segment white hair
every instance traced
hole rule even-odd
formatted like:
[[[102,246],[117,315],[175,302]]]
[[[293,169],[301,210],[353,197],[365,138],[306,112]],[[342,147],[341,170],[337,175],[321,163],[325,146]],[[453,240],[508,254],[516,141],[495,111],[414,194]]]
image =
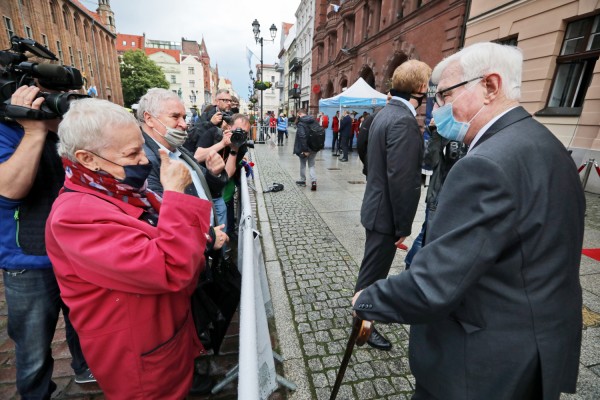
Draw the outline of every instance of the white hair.
[[[441,61],[434,69],[432,75],[432,80],[434,84],[438,83],[444,70],[451,64],[458,63],[462,69],[462,74],[461,81],[465,81],[479,77],[493,72],[498,74],[502,80],[502,89],[505,96],[511,100],[519,100],[520,95],[523,60],[523,56],[521,50],[517,47],[488,42],[476,43],[465,48]]]
[[[107,147],[110,143],[105,133],[116,128],[131,125],[139,126],[134,116],[124,108],[106,100],[87,98],[72,102],[67,112],[60,123],[58,130],[59,142],[57,148],[59,156],[68,158],[72,161],[76,161],[75,152],[79,150],[97,150]]]
[[[153,116],[157,116],[164,109],[164,105],[167,101],[172,100],[177,101],[183,105],[183,103],[179,97],[175,92],[161,88],[153,88],[148,90],[146,94],[141,97],[138,104],[137,117],[140,122],[144,123],[144,114],[147,113]]]

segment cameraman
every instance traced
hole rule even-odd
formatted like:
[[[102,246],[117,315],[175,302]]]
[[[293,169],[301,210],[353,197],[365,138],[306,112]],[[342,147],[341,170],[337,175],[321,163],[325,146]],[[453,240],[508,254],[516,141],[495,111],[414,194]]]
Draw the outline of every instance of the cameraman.
[[[8,334],[16,345],[16,379],[18,392],[23,399],[48,399],[57,386],[52,380],[53,362],[51,346],[61,308],[65,319],[66,338],[72,357],[71,366],[76,373],[75,383],[95,382],[81,351],[78,337],[69,321],[69,310],[62,301],[52,266],[46,252],[44,237],[45,223],[52,205],[64,181],[64,171],[56,150],[58,119],[41,121],[20,119],[15,123],[0,120],[0,266],[3,270],[3,277],[8,313]],[[35,86],[22,86],[15,91],[10,100],[12,105],[39,110],[44,98],[38,96],[40,89]]]

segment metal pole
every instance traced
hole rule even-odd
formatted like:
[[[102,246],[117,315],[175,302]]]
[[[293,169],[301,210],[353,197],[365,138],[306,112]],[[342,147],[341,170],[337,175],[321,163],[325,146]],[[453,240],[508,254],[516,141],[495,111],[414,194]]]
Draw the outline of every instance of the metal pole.
[[[264,90],[260,90],[261,96],[261,129],[260,136],[261,142],[265,142],[263,123],[264,123],[263,104],[263,94]],[[263,67],[263,39],[261,36],[260,41],[261,49],[260,66],[261,75],[261,80],[264,84]]]
[[[589,159],[587,163],[582,181],[582,184],[584,191],[587,184],[588,179],[593,165],[594,165],[595,161],[595,159]]]

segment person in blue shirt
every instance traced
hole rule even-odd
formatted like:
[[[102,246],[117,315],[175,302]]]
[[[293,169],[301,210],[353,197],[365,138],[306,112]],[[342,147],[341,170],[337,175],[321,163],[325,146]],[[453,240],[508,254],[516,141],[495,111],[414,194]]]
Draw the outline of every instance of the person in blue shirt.
[[[72,356],[72,367],[76,374],[75,383],[95,382],[82,353],[78,337],[69,321],[69,311],[62,301],[51,263],[46,253],[44,235],[45,223],[52,205],[64,181],[64,172],[56,149],[58,120],[19,120],[15,122],[0,121],[0,268],[2,268],[8,314],[8,333],[16,346],[16,379],[17,389],[22,399],[49,399],[57,386],[52,380],[53,362],[51,346],[61,309],[64,316],[67,342]],[[37,97],[40,90],[34,86],[22,86],[11,96],[11,104],[38,110],[45,98]]]

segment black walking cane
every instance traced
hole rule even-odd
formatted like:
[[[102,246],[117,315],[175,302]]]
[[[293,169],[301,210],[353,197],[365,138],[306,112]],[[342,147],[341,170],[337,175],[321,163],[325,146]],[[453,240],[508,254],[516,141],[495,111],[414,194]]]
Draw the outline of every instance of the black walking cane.
[[[347,344],[345,353],[330,397],[330,400],[335,400],[337,396],[340,387],[355,344],[361,346],[365,344],[371,334],[372,328],[372,323],[369,321],[362,320],[357,317],[353,317],[353,324],[351,334]]]

